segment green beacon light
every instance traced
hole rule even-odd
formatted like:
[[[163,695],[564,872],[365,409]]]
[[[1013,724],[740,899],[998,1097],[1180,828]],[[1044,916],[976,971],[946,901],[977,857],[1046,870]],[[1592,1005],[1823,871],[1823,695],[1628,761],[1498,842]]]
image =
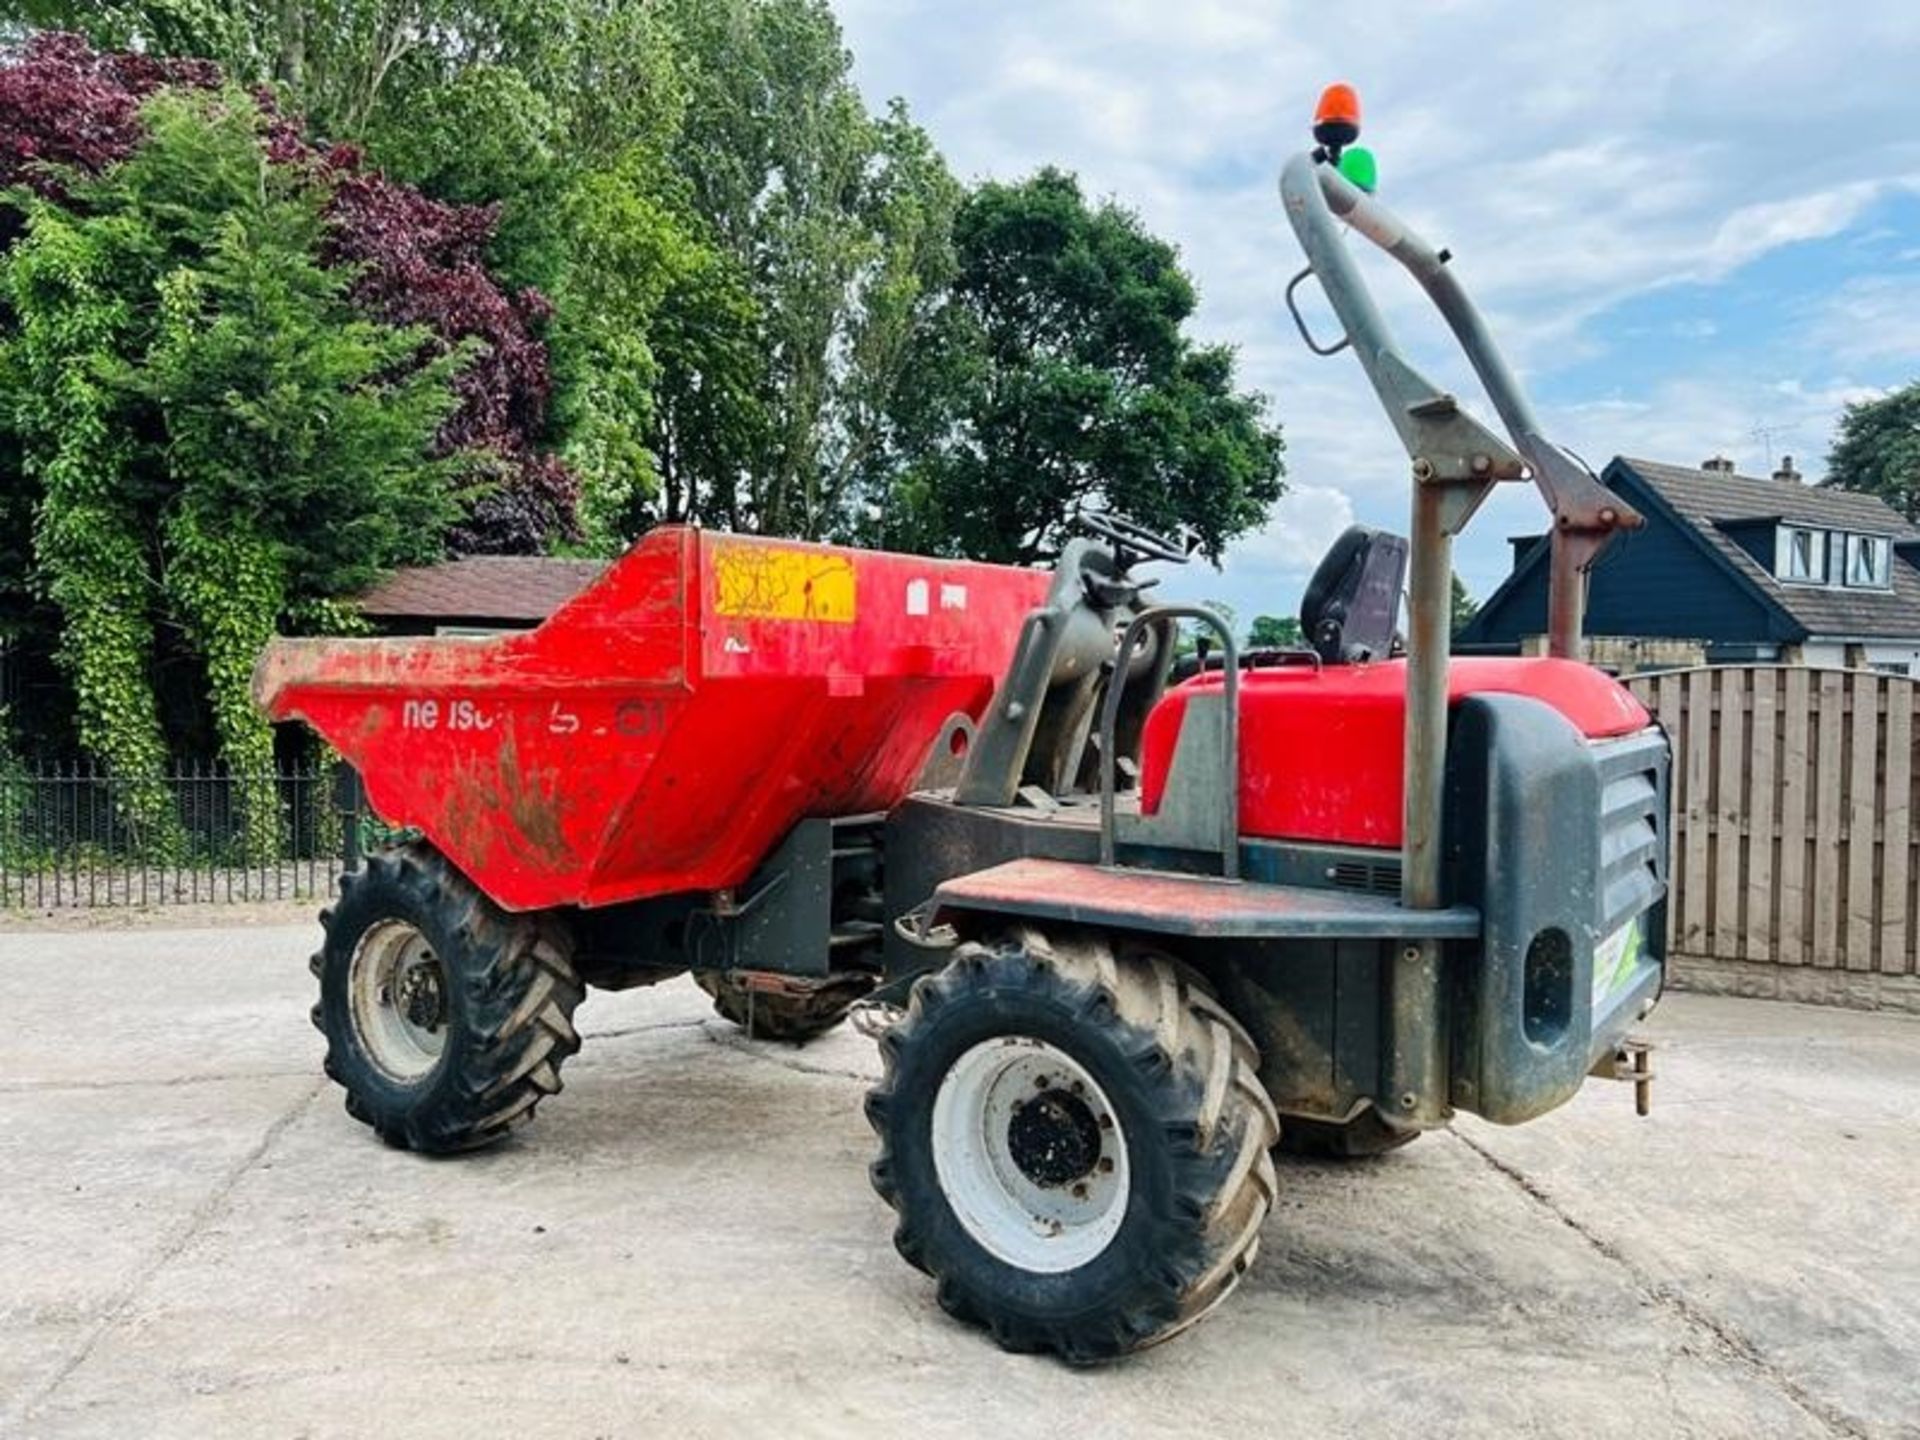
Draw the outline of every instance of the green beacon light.
[[[1375,193],[1378,183],[1378,166],[1375,156],[1369,149],[1362,147],[1349,147],[1342,152],[1337,163],[1338,172],[1351,183],[1367,194]]]

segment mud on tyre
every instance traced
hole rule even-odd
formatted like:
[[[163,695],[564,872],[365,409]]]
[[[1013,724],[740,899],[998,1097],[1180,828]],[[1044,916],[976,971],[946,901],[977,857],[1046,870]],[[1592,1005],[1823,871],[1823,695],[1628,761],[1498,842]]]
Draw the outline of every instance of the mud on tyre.
[[[987,944],[964,944],[944,969],[918,982],[905,1017],[882,1040],[884,1077],[867,1099],[867,1114],[881,1141],[872,1183],[898,1216],[895,1245],[907,1260],[936,1279],[939,1304],[958,1319],[985,1327],[1008,1350],[1053,1352],[1076,1364],[1099,1361],[1163,1340],[1200,1319],[1227,1296],[1253,1261],[1276,1187],[1270,1151],[1279,1131],[1272,1104],[1256,1078],[1258,1059],[1250,1039],[1191,972],[1164,955],[1142,949],[1119,954],[1097,934],[1053,935],[1022,928]]]
[[[570,936],[556,921],[502,913],[430,846],[416,843],[372,854],[363,870],[342,875],[340,901],[321,916],[326,939],[310,965],[321,985],[312,1020],[327,1038],[326,1074],[344,1088],[346,1110],[396,1147],[447,1154],[489,1145],[532,1116],[538,1101],[560,1090],[559,1066],[580,1047],[571,1018],[584,990],[570,963]]]

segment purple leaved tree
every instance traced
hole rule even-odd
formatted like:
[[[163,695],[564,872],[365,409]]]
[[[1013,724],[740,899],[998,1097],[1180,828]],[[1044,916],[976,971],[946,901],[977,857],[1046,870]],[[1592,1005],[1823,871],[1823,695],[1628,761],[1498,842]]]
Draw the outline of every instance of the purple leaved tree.
[[[356,149],[318,146],[263,93],[255,97],[265,118],[262,142],[272,163],[303,168],[328,189],[324,262],[354,267],[354,300],[374,319],[427,331],[422,363],[463,344],[475,352],[457,380],[457,406],[436,437],[439,456],[461,459],[462,483],[483,488],[465,520],[448,532],[447,547],[454,554],[539,554],[557,539],[577,539],[578,479],[559,458],[542,451],[552,390],[548,353],[539,333],[552,309],[536,290],[507,295],[488,273],[483,256],[499,219],[493,208],[440,203],[366,168]],[[131,153],[144,137],[140,106],[163,86],[214,90],[224,79],[213,63],[95,52],[78,36],[45,32],[0,61],[0,187],[24,185],[55,201],[65,200],[64,176],[98,173]],[[0,204],[0,250],[17,238],[21,215]]]

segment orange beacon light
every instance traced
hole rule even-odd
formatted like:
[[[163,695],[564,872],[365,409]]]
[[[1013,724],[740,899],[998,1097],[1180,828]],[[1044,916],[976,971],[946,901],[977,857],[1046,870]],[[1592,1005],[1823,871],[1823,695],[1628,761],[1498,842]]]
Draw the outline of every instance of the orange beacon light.
[[[1360,134],[1361,109],[1357,93],[1350,84],[1337,83],[1327,87],[1321,95],[1314,117],[1313,134],[1316,142],[1327,149],[1336,161],[1341,149],[1357,140]]]

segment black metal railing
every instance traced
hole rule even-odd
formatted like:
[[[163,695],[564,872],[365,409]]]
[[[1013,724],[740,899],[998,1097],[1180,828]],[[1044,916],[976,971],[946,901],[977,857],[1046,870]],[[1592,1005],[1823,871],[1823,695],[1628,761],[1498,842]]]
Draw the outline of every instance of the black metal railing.
[[[328,766],[241,775],[219,767],[186,765],[159,776],[124,776],[81,764],[0,769],[0,909],[135,906],[303,899],[330,893],[336,875],[379,839],[384,828],[365,806],[351,770]]]

